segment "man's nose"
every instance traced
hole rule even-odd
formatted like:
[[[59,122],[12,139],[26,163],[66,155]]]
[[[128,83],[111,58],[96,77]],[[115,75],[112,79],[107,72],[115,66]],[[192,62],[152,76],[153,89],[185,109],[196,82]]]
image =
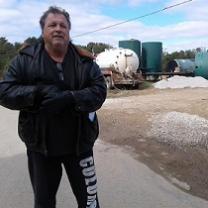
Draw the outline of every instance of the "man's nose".
[[[58,23],[55,28],[56,31],[61,31],[61,27]]]

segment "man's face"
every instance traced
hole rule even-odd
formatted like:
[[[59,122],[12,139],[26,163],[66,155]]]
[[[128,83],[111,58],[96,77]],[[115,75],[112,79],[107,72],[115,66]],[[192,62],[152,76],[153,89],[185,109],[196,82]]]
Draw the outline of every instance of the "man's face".
[[[65,48],[66,45],[68,45],[69,39],[69,26],[67,21],[64,15],[60,14],[56,14],[50,13],[47,17],[45,21],[45,24],[43,29],[43,33],[42,33],[45,44],[51,48],[60,50],[61,48]]]

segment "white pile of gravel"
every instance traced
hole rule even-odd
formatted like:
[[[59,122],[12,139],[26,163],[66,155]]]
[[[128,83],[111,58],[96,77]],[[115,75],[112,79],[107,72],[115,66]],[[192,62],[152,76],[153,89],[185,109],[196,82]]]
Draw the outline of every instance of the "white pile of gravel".
[[[174,112],[170,112],[168,113],[156,116],[153,119],[152,127],[148,133],[148,135],[152,138],[156,139],[161,142],[167,143],[171,145],[175,145],[182,148],[186,146],[190,146],[192,147],[197,146],[208,149],[208,120],[205,119],[196,115],[191,115],[186,113]]]
[[[162,89],[169,88],[183,88],[190,87],[188,88],[204,87],[208,87],[208,80],[207,80],[204,78],[199,76],[195,77],[190,77],[178,76],[174,76],[164,80],[166,79],[157,82],[152,85],[156,88]]]

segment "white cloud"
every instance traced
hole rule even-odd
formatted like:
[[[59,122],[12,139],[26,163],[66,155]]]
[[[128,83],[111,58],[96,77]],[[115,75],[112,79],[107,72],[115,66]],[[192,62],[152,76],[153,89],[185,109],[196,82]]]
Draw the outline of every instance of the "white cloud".
[[[5,7],[3,8],[8,7],[14,4],[15,2],[16,4],[16,0],[0,0],[0,8],[3,7],[1,8]]]
[[[161,26],[147,26],[139,22],[133,22],[116,27],[111,29],[98,32],[94,34],[87,35],[79,38],[75,38],[74,42],[80,42],[86,44],[88,40],[94,41],[101,42],[110,41],[115,46],[117,46],[119,40],[124,39],[130,39],[134,38],[139,40],[143,42],[146,41],[159,41],[163,42],[166,47],[169,51],[173,51],[174,44],[180,45],[176,43],[181,43],[185,42],[189,47],[190,49],[195,48],[201,46],[196,44],[201,43],[200,40],[205,39],[205,37],[208,37],[208,30],[203,30],[200,28],[208,28],[208,22],[204,21],[188,21],[186,22],[181,22],[177,24],[160,27]],[[108,22],[108,25],[116,23],[114,21],[104,17],[102,18],[96,17],[98,23],[103,20],[103,22]],[[90,28],[93,30],[93,23]],[[86,26],[91,24],[86,22]],[[90,17],[87,21],[91,21]],[[86,31],[90,31],[86,27]],[[203,43],[207,43],[205,40]],[[183,47],[181,44],[181,50]],[[194,41],[198,39],[199,41]]]
[[[207,48],[204,46],[208,46],[208,40],[206,39],[200,39],[196,40],[192,40],[191,42],[187,40],[178,40],[176,43],[175,41],[172,43],[168,43],[168,46],[166,43],[164,44],[163,45],[164,50],[170,52],[178,51],[182,50],[186,50],[200,48]]]
[[[162,0],[128,0],[128,4],[131,6],[137,6],[143,3],[153,3],[161,1]]]
[[[72,27],[71,36],[73,37],[80,34],[117,23],[124,20],[115,19],[111,17],[103,15],[99,9],[100,4],[117,4],[125,1],[122,0],[102,0],[98,1],[94,0],[85,1],[77,0],[71,0],[68,2],[64,0],[50,0],[44,1],[36,0],[22,0],[17,5],[15,0],[0,0],[0,36],[6,37],[9,41],[14,42],[16,41],[21,42],[30,36],[34,36],[38,37],[40,34],[39,23],[39,19],[43,12],[51,5],[58,5],[70,12],[72,23]],[[131,22],[109,29],[94,33],[78,38],[74,38],[73,41],[78,44],[86,44],[89,42],[102,42],[117,46],[120,39],[137,39],[143,42],[146,41],[162,41],[165,49],[171,51],[181,46],[181,50],[187,47],[191,48],[195,48],[204,44],[204,46],[208,46],[208,30],[205,29],[208,28],[208,16],[207,14],[208,8],[207,0],[198,0],[183,6],[178,7],[165,12],[173,14],[177,13],[185,16],[184,21],[179,23],[165,26],[151,25],[146,25],[139,21]],[[138,4],[142,2],[155,2],[160,0],[129,0],[128,4]],[[179,2],[177,1],[171,1],[167,4],[170,5]]]
[[[192,20],[208,20],[208,1],[206,0],[193,0],[183,5],[181,5],[170,10],[168,10],[168,13],[172,13],[179,12],[185,16],[186,16],[187,19]],[[182,0],[173,0],[167,5],[171,5],[176,4],[180,2],[182,2]]]

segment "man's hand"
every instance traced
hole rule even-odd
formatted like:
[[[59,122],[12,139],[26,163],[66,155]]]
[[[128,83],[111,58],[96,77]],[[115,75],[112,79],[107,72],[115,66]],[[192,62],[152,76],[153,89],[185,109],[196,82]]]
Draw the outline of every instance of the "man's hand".
[[[44,112],[56,113],[60,113],[61,112],[65,109],[72,107],[74,103],[74,99],[72,94],[71,91],[66,90],[68,91],[63,91],[51,93],[49,93],[43,97],[43,99],[40,106],[40,110]]]
[[[62,92],[57,86],[53,85],[38,84],[36,87],[36,91],[35,89],[34,94],[33,106],[31,106],[24,110],[32,113],[39,113],[40,107],[41,104],[44,98],[47,94]]]
[[[37,87],[35,95],[35,101],[34,106],[36,106],[36,108],[39,108],[45,96],[48,94],[61,92],[59,88],[57,86],[53,85],[48,85],[41,84],[37,85]]]

